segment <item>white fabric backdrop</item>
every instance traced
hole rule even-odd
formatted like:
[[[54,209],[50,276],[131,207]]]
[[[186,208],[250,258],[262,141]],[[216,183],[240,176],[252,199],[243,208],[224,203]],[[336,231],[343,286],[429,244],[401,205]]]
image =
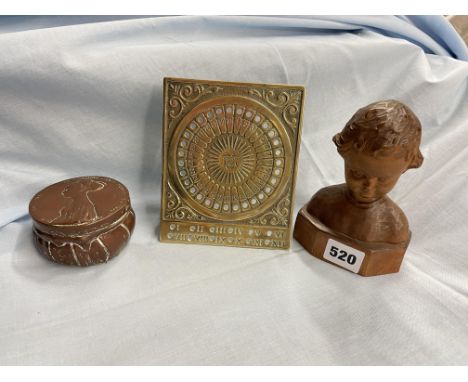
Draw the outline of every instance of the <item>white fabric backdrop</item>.
[[[331,33],[275,28],[241,28],[216,17],[214,24],[201,17],[172,18],[168,17],[81,24],[0,34],[0,235],[0,364],[227,364],[231,365],[390,364],[468,364],[468,252],[466,248],[468,209],[468,63],[451,58],[425,54],[416,44],[367,31]],[[296,196],[295,212],[321,187],[343,181],[343,164],[331,140],[358,108],[379,99],[396,98],[410,105],[423,124],[423,168],[405,173],[391,195],[409,216],[413,237],[400,273],[366,279],[312,258],[295,240],[290,251],[276,251],[162,244],[156,235],[159,217],[161,160],[162,78],[166,76],[252,82],[305,84],[307,92]],[[52,182],[79,175],[107,175],[128,185],[137,217],[137,227],[128,247],[109,264],[81,269],[52,264],[38,255],[31,242],[31,220],[25,215],[31,195]]]

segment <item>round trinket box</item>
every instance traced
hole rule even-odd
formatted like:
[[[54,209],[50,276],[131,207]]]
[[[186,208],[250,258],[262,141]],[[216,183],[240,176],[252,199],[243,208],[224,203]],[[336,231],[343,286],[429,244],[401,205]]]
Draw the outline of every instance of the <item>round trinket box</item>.
[[[128,241],[133,231],[135,223],[135,215],[130,203],[130,198],[127,188],[121,183],[111,178],[95,176],[68,179],[51,185],[36,194],[32,199],[29,206],[29,211],[33,221],[33,233],[36,246],[40,252],[49,259],[55,262],[69,265],[86,266],[106,262],[117,255]]]

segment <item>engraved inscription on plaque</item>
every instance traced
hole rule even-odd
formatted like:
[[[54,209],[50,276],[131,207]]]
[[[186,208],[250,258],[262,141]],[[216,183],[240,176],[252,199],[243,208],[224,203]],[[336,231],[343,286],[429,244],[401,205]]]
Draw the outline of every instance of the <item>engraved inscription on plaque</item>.
[[[164,145],[161,222],[161,241],[169,241],[240,246],[289,248],[290,210],[293,193],[297,151],[299,145],[300,119],[303,91],[302,87],[241,84],[175,79],[165,79]],[[183,223],[197,220],[197,225]]]

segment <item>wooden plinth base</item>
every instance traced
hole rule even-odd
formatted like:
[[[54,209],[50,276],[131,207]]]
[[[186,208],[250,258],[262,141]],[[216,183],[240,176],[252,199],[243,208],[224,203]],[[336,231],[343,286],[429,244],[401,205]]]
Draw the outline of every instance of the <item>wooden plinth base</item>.
[[[294,237],[309,253],[318,258],[329,263],[356,273],[362,276],[375,276],[398,272],[408,245],[409,241],[400,245],[398,244],[376,243],[368,243],[356,240],[342,234],[337,233],[322,224],[318,219],[307,212],[307,204],[299,211],[294,228]],[[337,258],[342,256],[331,258],[329,254],[330,248],[330,239],[332,244],[336,242],[343,244],[343,248],[347,246],[353,248],[357,254],[361,253],[361,258],[358,257],[358,261],[363,260],[359,268],[352,270],[353,266],[346,262],[346,258],[340,265],[334,262],[340,263]],[[337,253],[339,252],[340,246],[336,245]],[[326,260],[325,255],[333,261]],[[350,260],[356,261],[356,256]],[[335,250],[331,253],[335,256]]]

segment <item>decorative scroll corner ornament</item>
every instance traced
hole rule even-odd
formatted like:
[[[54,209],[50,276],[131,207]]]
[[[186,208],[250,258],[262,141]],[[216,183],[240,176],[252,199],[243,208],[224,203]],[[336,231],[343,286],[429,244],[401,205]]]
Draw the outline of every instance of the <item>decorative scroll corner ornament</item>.
[[[166,198],[165,218],[168,219],[186,220],[201,221],[206,220],[206,218],[198,214],[191,208],[185,205],[184,204],[179,196],[170,183],[171,182],[167,182]]]
[[[291,203],[290,199],[287,195],[277,203],[270,211],[255,219],[250,220],[249,223],[254,224],[266,225],[275,226],[282,226],[286,227],[289,225],[290,207]]]
[[[222,87],[218,86],[213,86],[201,84],[191,84],[173,83],[169,83],[168,91],[169,95],[169,99],[168,103],[169,107],[169,116],[173,119],[180,117],[186,107],[191,104],[196,102],[205,95],[215,93],[222,91]]]
[[[288,91],[281,89],[250,89],[249,94],[259,98],[270,106],[278,110],[280,113],[283,119],[290,128],[297,129],[299,125],[299,121],[303,91],[301,90],[288,90]]]

